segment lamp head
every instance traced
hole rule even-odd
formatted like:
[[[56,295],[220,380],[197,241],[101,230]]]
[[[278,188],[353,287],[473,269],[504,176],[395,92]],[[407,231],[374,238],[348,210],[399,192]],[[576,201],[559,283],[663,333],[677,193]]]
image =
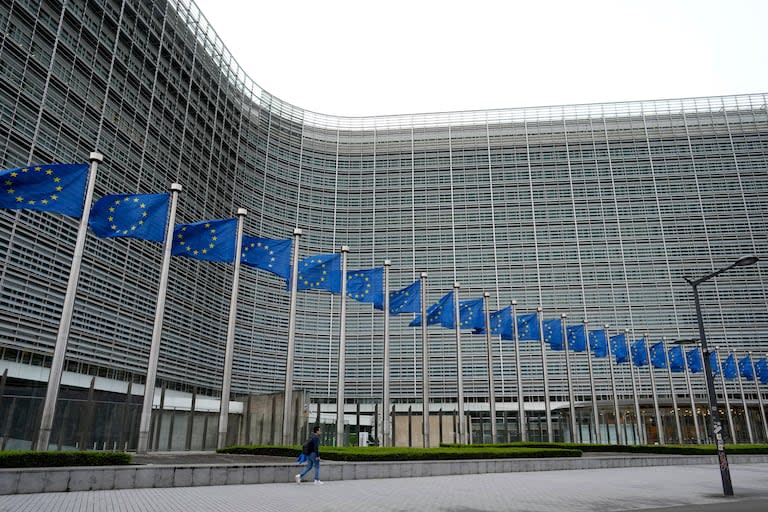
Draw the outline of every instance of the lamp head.
[[[735,263],[736,266],[746,266],[751,265],[759,261],[758,257],[754,255],[747,255],[749,256],[744,256],[738,259]]]
[[[695,344],[699,342],[699,338],[682,338],[684,339],[679,339],[671,342],[671,344],[676,345],[684,345]]]

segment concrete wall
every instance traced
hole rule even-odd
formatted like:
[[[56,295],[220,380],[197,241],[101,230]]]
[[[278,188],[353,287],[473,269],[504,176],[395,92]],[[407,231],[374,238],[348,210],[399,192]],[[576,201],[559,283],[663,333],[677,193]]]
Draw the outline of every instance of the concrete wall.
[[[298,468],[294,463],[250,465],[186,465],[182,466],[162,465],[65,468],[1,469],[0,474],[0,495],[32,493],[142,488],[184,487],[292,482]],[[323,479],[328,481],[379,478],[396,478],[508,472],[518,472],[681,465],[711,465],[717,467],[717,456],[610,456],[528,459],[503,459],[444,461],[380,462],[322,462]],[[730,464],[745,464],[768,463],[768,455],[730,455]]]

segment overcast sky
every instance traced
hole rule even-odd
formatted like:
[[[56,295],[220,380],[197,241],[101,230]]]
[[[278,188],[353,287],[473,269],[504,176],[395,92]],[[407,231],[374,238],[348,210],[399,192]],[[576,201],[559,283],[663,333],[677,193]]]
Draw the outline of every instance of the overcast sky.
[[[768,92],[768,0],[670,0],[562,1],[530,0],[518,1],[390,0],[379,2],[368,0],[195,0],[228,49],[255,83],[276,96],[301,108],[326,114],[355,116],[449,111]]]

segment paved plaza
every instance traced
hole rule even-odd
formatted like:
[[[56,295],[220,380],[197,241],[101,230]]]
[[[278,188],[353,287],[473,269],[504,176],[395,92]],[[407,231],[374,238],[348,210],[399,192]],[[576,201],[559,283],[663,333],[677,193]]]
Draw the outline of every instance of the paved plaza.
[[[304,483],[265,484],[33,494],[0,496],[0,512],[165,512],[358,511],[438,511],[442,512],[539,511],[617,511],[632,510],[717,511],[740,512],[768,509],[768,464],[744,464],[730,466],[736,496],[724,498],[718,466],[669,466],[636,468],[512,473],[343,481],[329,481],[321,486]]]

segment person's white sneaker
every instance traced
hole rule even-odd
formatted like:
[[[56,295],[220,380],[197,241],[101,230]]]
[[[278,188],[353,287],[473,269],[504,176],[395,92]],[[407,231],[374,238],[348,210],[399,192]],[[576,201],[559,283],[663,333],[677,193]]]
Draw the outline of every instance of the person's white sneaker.
[[[300,474],[296,474],[298,475],[295,475],[295,481],[298,485],[299,484],[301,483],[301,478]]]
[[[314,485],[324,485],[324,482],[323,482],[319,480],[314,480]]]

